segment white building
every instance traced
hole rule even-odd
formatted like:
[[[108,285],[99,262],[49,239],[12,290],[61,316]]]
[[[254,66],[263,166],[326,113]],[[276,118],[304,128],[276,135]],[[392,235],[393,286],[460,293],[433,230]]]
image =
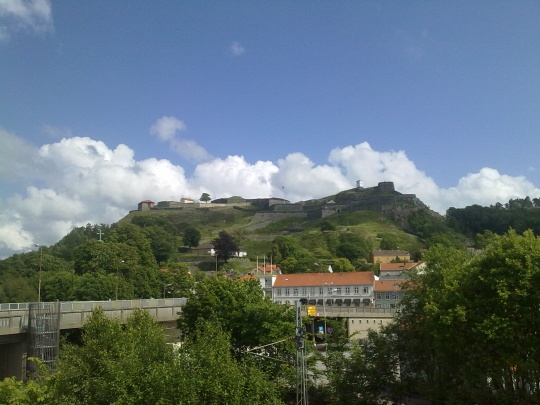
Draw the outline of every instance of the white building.
[[[342,306],[364,306],[373,304],[374,294],[374,283],[375,279],[372,272],[358,272],[328,273],[319,273],[283,274],[277,276],[272,287],[272,300],[279,303],[292,305],[299,300],[303,303],[311,305]]]

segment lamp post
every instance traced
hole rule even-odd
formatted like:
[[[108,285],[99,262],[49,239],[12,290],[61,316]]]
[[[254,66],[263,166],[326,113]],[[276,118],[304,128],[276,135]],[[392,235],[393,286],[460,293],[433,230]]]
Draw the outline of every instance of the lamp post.
[[[42,302],[41,301],[41,281],[42,263],[43,253],[42,249],[43,247],[39,244],[34,244],[34,246],[39,248],[40,252],[39,270],[38,281],[38,303]]]
[[[116,283],[115,300],[118,300],[118,293],[119,275],[119,268],[120,264],[124,263],[124,260],[121,260],[118,264],[117,262],[116,271]]]

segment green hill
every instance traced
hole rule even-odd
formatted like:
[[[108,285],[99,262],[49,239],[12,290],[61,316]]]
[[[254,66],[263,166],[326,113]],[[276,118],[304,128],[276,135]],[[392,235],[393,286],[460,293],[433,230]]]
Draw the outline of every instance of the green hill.
[[[270,260],[288,273],[318,271],[320,265],[333,264],[335,271],[349,271],[376,270],[367,261],[370,251],[377,248],[408,250],[413,258],[418,259],[422,250],[432,242],[463,245],[464,238],[446,226],[442,217],[431,211],[413,195],[406,195],[395,191],[392,183],[380,183],[377,187],[352,189],[322,198],[292,204],[282,199],[245,199],[238,197],[205,203],[160,202],[154,206],[132,211],[114,225],[89,225],[73,230],[55,245],[0,261],[0,302],[29,301],[36,299],[40,276],[43,278],[42,296],[44,300],[98,299],[156,297],[164,294],[164,286],[181,284],[178,278],[189,271],[196,277],[202,277],[204,273],[226,272],[232,274],[243,274],[254,268],[258,260]],[[248,253],[245,257],[227,260],[218,260],[208,254],[211,242],[218,237],[223,230],[237,242],[238,250]],[[185,246],[185,234],[194,230],[200,237],[198,246]]]

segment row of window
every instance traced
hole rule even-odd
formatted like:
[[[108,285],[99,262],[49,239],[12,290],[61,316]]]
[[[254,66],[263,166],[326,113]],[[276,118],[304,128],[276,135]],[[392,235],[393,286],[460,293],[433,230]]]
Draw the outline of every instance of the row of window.
[[[399,299],[399,294],[396,292],[392,292],[394,293],[386,293],[384,294],[384,298],[385,300],[389,300],[391,299],[395,300]],[[382,293],[377,293],[376,292],[375,297],[377,300],[381,300],[382,298]]]
[[[300,296],[298,295],[307,296],[309,291],[309,296],[332,296],[336,295],[337,296],[342,295],[343,290],[345,295],[351,295],[351,287],[327,287],[326,293],[325,295],[324,287],[310,287],[309,289],[306,287],[299,288],[276,288],[276,296],[281,296],[283,291],[285,296],[290,296],[292,291],[292,296]],[[362,287],[358,286],[353,287],[354,294],[359,295],[361,290],[363,294],[370,294],[370,287],[366,286]]]

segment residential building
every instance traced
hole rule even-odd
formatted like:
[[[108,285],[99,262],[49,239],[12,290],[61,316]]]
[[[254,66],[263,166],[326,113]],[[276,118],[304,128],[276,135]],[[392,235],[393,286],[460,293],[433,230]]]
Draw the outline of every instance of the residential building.
[[[410,261],[410,256],[409,252],[401,250],[373,250],[370,254],[370,259],[371,263],[389,263],[397,259],[404,262]]]
[[[403,283],[407,281],[405,280],[386,279],[388,280],[375,280],[374,291],[374,302],[376,308],[397,308],[399,305],[402,298],[403,298],[404,292],[402,288]]]
[[[407,271],[414,269],[420,269],[426,266],[423,262],[392,262],[390,263],[380,263],[379,266],[380,270],[379,277],[382,280],[386,279],[397,280],[402,280],[407,278],[406,270]]]
[[[274,264],[263,264],[250,271],[249,273],[242,277],[242,280],[253,279],[257,279],[259,282],[264,293],[266,297],[272,298],[272,287],[274,284],[276,279],[281,273],[281,269]]]
[[[323,306],[367,306],[373,304],[373,291],[375,278],[372,272],[355,272],[333,273],[319,273],[283,274],[277,276],[272,287],[272,301],[284,304],[293,305],[296,301],[300,301],[305,304]]]

